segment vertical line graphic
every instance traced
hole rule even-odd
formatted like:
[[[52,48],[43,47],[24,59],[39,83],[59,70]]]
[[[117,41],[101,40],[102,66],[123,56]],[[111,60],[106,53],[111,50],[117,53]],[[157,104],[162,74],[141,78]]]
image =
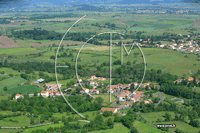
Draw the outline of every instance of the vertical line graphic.
[[[110,33],[110,103],[111,101],[111,89],[112,79],[111,81],[112,75],[112,33]]]

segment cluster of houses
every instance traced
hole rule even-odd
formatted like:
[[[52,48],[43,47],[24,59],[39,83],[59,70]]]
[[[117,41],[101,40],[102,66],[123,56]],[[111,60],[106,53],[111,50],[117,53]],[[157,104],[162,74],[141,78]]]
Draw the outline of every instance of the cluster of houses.
[[[61,92],[57,90],[62,86],[62,84],[58,84],[57,86],[57,84],[53,84],[45,83],[43,87],[43,89],[46,91],[42,91],[39,93],[37,94],[40,95],[44,97],[53,96],[60,96],[61,94]],[[14,99],[24,98],[22,97],[24,96],[20,94],[16,94]],[[40,83],[44,81],[43,79],[40,79],[36,81],[40,81]]]
[[[127,90],[131,90],[130,89],[131,84],[126,85],[118,84],[116,85],[111,85],[111,87],[110,87],[107,89],[106,89],[108,93],[120,92],[121,91],[125,89]],[[136,82],[134,82],[134,86],[135,90],[137,87],[144,88],[147,86],[149,90],[150,88],[151,90],[150,85],[149,83],[139,84]]]
[[[173,39],[170,41],[175,42],[170,45],[164,44],[155,44],[155,47],[160,48],[166,48],[179,51],[183,52],[196,53],[200,55],[200,46],[196,43],[199,42],[199,40],[193,41],[195,40],[187,41],[186,42],[182,39],[178,39],[176,44],[176,41]],[[148,43],[151,43],[151,39],[149,38],[145,41],[142,40],[144,39],[140,39],[141,42],[143,42],[143,44],[141,43],[135,43],[132,45],[137,46],[144,47],[148,46]],[[131,45],[129,44],[125,44],[127,43],[123,44],[124,45]],[[182,36],[180,33],[179,36]],[[188,36],[189,38],[189,35]],[[117,42],[116,43],[117,45]]]
[[[87,93],[94,94],[99,94],[99,90],[93,89],[90,90],[86,88],[82,88],[82,91],[81,92],[85,93],[83,92]]]
[[[135,102],[139,101],[146,96],[144,94],[142,91],[135,91],[131,92],[130,89],[131,84],[126,85],[120,84],[116,84],[118,85],[113,85],[107,89],[107,92],[110,93],[117,93],[116,97],[118,98],[121,105],[127,107],[132,105],[133,102]],[[140,85],[136,82],[134,82],[134,87],[135,89],[138,87],[145,87],[147,86],[149,90],[150,88],[151,90],[150,85],[149,83],[140,84],[142,85],[138,86]],[[127,101],[131,101],[132,103],[124,103]],[[143,101],[146,103],[148,102]]]
[[[135,91],[131,92],[127,90],[123,90],[119,93],[118,93],[117,97],[119,100],[119,102],[123,102],[127,101],[136,102],[141,100],[141,98],[144,98],[144,93],[141,91]]]
[[[89,83],[89,85],[93,88],[91,90],[87,88],[82,88],[82,92],[93,94],[99,94],[99,90],[95,89],[99,86],[100,82],[103,86],[103,83],[101,83],[101,81],[105,81],[107,79],[102,77],[97,77],[94,75],[93,75],[87,80]],[[82,79],[79,78],[75,81],[77,81],[77,83],[73,85],[75,86],[79,86],[82,81]],[[95,80],[98,82],[93,81]]]
[[[60,96],[61,94],[61,92],[57,90],[63,85],[61,84],[55,84],[45,83],[43,87],[43,89],[46,91],[41,91],[40,95],[44,97],[53,96]]]
[[[186,79],[178,79],[173,82],[175,83],[180,83],[184,80]],[[188,77],[187,81],[188,79],[188,83],[195,80],[194,79],[193,77]],[[199,82],[196,78],[196,82],[199,83]]]
[[[197,52],[199,55],[200,53],[200,48],[198,44],[196,44],[196,42],[192,40],[190,41],[185,42],[183,39],[180,39],[177,41],[178,43],[179,44],[175,43],[170,44],[172,45],[162,44],[155,44],[155,47],[162,48],[166,48],[179,51],[184,52],[190,52],[188,53]]]

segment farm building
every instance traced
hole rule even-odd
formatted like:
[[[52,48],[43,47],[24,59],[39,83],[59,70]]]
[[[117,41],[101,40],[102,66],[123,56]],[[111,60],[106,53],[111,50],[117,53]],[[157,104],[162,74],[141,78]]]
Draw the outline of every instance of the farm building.
[[[44,82],[44,79],[41,78],[37,80],[36,79],[35,83],[40,83]]]
[[[102,107],[100,111],[101,115],[104,111],[112,111],[113,115],[115,112],[116,114],[119,108],[110,108]]]

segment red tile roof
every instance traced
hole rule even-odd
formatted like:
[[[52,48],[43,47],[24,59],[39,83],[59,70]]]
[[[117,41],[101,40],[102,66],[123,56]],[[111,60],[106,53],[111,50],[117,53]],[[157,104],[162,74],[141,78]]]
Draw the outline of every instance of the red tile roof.
[[[101,112],[103,113],[105,111],[112,111],[114,114],[114,111],[118,108],[110,108],[102,107],[100,111]]]

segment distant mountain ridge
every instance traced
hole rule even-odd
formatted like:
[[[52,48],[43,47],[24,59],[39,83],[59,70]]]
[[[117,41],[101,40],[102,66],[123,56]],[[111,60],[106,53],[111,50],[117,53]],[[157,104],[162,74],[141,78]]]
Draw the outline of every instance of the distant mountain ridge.
[[[42,2],[49,2],[54,4],[58,4],[65,3],[72,5],[85,4],[140,4],[145,3],[149,4],[156,3],[181,3],[182,0],[86,0],[88,1],[82,0],[70,0],[72,1],[56,0],[57,1],[53,0],[32,0],[33,3]]]
[[[149,4],[156,3],[181,3],[181,0],[122,0],[118,3],[121,4],[140,4],[145,3]]]

